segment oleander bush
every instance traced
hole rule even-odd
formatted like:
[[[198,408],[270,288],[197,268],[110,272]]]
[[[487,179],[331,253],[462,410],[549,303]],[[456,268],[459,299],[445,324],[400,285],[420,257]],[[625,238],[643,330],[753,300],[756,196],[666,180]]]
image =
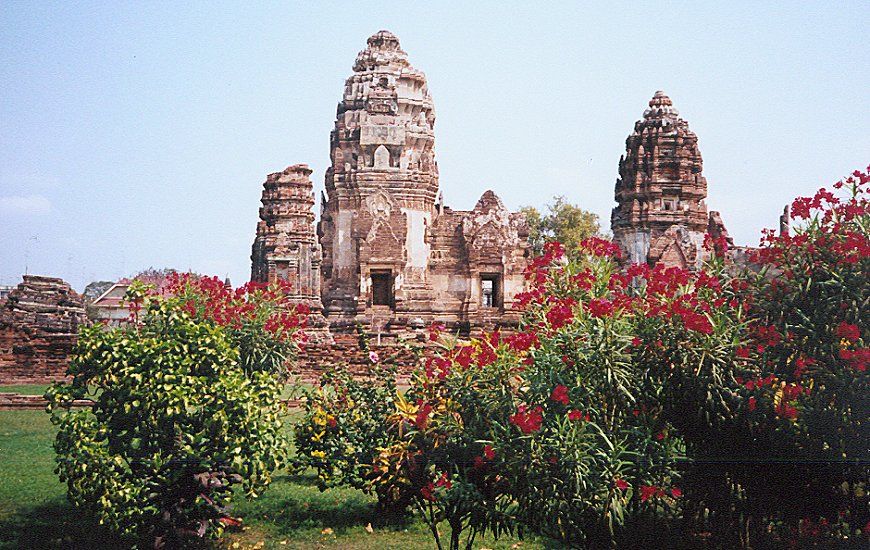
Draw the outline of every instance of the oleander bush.
[[[283,387],[280,371],[285,360],[294,355],[303,313],[286,301],[283,289],[248,285],[233,292],[217,279],[176,276],[166,295],[158,295],[140,283],[132,284],[128,294],[132,312],[130,322],[118,328],[95,326],[82,329],[69,370],[72,382],[53,385],[46,395],[53,421],[59,428],[55,442],[57,470],[72,503],[134,544],[174,548],[191,544],[194,539],[219,535],[225,525],[237,523],[227,510],[237,484],[252,498],[268,484],[274,470],[285,462],[288,444],[282,431],[284,412],[278,398]],[[70,401],[87,397],[95,401],[90,409],[70,409]]]
[[[849,190],[844,198],[826,190],[793,204],[792,217],[805,220],[791,237],[768,234],[753,257],[754,270],[741,270],[730,261],[725,238],[706,240],[713,258],[700,270],[620,265],[616,246],[598,238],[587,239],[568,255],[559,243],[549,243],[528,269],[529,291],[517,297],[524,316],[518,333],[488,333],[466,343],[442,336],[438,326],[430,329],[442,352],[416,374],[409,389],[394,396],[359,388],[351,378],[342,379],[338,396],[366,390],[367,405],[347,425],[367,423],[369,449],[354,454],[317,449],[320,471],[353,472],[350,480],[331,474],[330,479],[389,496],[391,502],[414,509],[430,527],[437,547],[470,548],[479,533],[538,532],[575,546],[612,547],[716,546],[721,547],[861,547],[870,532],[867,490],[870,445],[867,365],[868,245],[867,172],[857,172],[834,188]],[[316,399],[303,427],[340,448],[348,439],[338,427],[347,405],[327,390]],[[446,521],[450,534],[437,528]]]
[[[748,547],[757,543],[798,547],[817,545],[859,546],[866,544],[870,523],[870,502],[867,495],[870,466],[870,377],[866,371],[870,350],[866,348],[869,295],[870,241],[868,237],[868,173],[859,171],[828,189],[820,189],[813,197],[795,199],[790,213],[798,225],[793,235],[766,233],[754,259],[763,268],[759,274],[744,273],[740,285],[740,308],[747,312],[747,345],[738,350],[732,391],[741,397],[718,422],[689,422],[680,427],[696,465],[691,471],[693,520],[705,513],[715,520],[707,522],[717,539]],[[692,411],[704,408],[689,401],[672,411],[674,418],[689,418]]]

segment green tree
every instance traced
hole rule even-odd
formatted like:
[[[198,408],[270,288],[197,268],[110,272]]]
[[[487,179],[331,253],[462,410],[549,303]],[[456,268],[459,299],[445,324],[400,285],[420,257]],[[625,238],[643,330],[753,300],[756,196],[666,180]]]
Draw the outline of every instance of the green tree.
[[[576,245],[586,238],[599,235],[600,229],[597,215],[568,202],[565,196],[554,196],[551,202],[545,206],[547,212],[543,213],[533,206],[523,206],[520,210],[525,216],[530,229],[529,240],[535,254],[540,255],[546,242],[551,241],[557,241],[563,243],[567,247],[569,254],[573,256]]]

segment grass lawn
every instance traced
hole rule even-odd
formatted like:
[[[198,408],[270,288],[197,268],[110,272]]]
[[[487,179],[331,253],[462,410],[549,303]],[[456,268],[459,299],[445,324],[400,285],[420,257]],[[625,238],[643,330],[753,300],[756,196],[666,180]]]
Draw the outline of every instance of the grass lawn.
[[[373,499],[358,491],[347,489],[333,489],[321,493],[314,485],[314,475],[280,476],[261,498],[253,501],[239,500],[233,514],[244,518],[246,527],[240,532],[229,534],[215,545],[219,548],[297,548],[394,549],[435,548],[423,522],[413,519],[406,525],[384,525],[372,507]],[[102,549],[127,548],[67,504],[64,488],[54,473],[54,455],[51,447],[55,430],[44,411],[0,411],[0,549],[25,548]],[[543,541],[504,538],[496,542],[487,537],[474,544],[475,548],[510,549],[545,548]]]
[[[0,385],[0,393],[17,393],[27,395],[43,395],[49,386],[48,384],[27,384],[23,385]]]

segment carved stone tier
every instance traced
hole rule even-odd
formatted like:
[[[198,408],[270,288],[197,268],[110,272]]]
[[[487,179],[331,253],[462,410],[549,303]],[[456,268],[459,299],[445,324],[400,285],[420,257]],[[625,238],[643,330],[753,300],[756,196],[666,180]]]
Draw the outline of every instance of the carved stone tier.
[[[309,337],[317,341],[329,339],[327,324],[322,314],[323,309],[320,295],[322,254],[314,230],[314,202],[313,187],[309,177],[312,171],[304,164],[296,164],[280,172],[270,174],[264,184],[256,236],[252,249],[252,281],[273,283],[278,280],[288,281],[291,286],[290,298],[293,302],[307,305],[311,311],[307,323]]]
[[[615,240],[622,248],[629,263],[658,263],[696,269],[709,255],[703,248],[704,236],[711,227],[716,235],[727,234],[718,213],[708,212],[705,202],[707,195],[707,182],[702,173],[702,160],[698,145],[698,138],[689,128],[687,122],[680,117],[671,100],[664,92],[658,91],[650,101],[649,106],[626,141],[626,153],[619,161],[619,177],[614,188],[617,207],[612,210],[611,227]]]

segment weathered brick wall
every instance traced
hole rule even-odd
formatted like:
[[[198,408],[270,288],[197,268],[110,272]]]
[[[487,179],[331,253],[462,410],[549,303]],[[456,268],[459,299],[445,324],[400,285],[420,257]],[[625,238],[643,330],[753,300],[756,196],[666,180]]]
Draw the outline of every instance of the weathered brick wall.
[[[336,366],[347,369],[356,376],[363,377],[370,373],[373,363],[368,352],[361,348],[357,339],[349,335],[336,335],[335,343],[328,345],[311,344],[303,346],[298,359],[291,369],[291,375],[300,377],[306,383],[316,383],[322,373]],[[393,343],[382,344],[370,343],[370,350],[377,353],[379,363],[398,367],[400,382],[407,379],[419,363],[418,355],[409,346]],[[423,357],[434,353],[434,348],[424,347],[422,351]]]
[[[43,383],[63,379],[68,363],[68,358],[75,341],[79,326],[87,322],[82,298],[62,279],[25,274],[24,280],[0,305],[0,384]]]

